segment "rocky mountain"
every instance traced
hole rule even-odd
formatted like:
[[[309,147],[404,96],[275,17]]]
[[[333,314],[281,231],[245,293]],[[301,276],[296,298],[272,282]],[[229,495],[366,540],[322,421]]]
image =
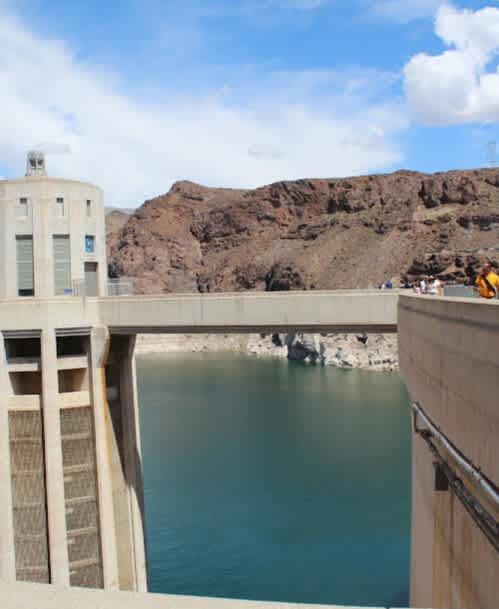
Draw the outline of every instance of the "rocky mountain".
[[[135,289],[138,293],[171,292],[359,288],[377,285],[387,278],[397,279],[404,275],[413,278],[430,273],[447,280],[470,281],[483,258],[499,259],[499,169],[481,169],[431,174],[401,171],[392,174],[338,179],[317,179],[280,182],[252,190],[209,188],[189,182],[176,182],[168,193],[147,201],[129,217],[124,225],[108,234],[110,272],[112,276],[124,275],[134,279]]]

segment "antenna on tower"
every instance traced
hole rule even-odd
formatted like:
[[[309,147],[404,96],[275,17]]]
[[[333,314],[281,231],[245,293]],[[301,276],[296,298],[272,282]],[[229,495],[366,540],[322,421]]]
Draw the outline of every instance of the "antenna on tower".
[[[495,167],[497,162],[497,144],[495,140],[494,141],[490,141],[488,142],[486,147],[487,153],[487,163],[489,167]]]

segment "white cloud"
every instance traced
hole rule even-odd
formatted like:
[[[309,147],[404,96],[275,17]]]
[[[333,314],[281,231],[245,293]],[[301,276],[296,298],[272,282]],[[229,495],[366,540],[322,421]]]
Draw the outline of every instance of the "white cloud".
[[[11,16],[3,14],[0,23],[0,166],[22,170],[26,150],[43,142],[72,151],[72,155],[52,155],[47,160],[49,173],[93,181],[105,188],[108,204],[126,206],[139,204],[146,198],[166,191],[175,179],[189,179],[211,185],[250,187],[281,179],[357,174],[385,168],[401,160],[396,135],[406,126],[396,105],[382,103],[360,90],[362,79],[354,77],[351,98],[321,94],[322,103],[315,101],[313,85],[304,85],[299,95],[293,88],[299,80],[309,81],[303,72],[273,79],[269,76],[261,85],[256,78],[251,87],[242,87],[245,96],[207,95],[178,98],[173,91],[165,91],[161,101],[144,101],[120,90],[116,74],[106,74],[79,61],[63,43],[41,38]],[[345,91],[349,91],[348,77],[342,76]],[[376,87],[380,80],[372,75]]]
[[[471,122],[499,122],[499,68],[497,64],[497,58],[499,51],[499,8],[487,7],[477,11],[459,10],[450,6],[444,6],[438,11],[435,26],[436,33],[443,41],[450,48],[439,55],[418,54],[411,59],[404,69],[406,95],[410,106],[416,118],[427,124],[453,124]]]

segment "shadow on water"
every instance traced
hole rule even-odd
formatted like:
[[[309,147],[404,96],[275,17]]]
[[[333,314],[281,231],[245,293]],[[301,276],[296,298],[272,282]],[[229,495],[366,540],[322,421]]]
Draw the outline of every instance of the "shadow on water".
[[[348,371],[240,356],[215,354],[171,355],[138,357],[139,394],[143,448],[150,588],[157,592],[286,601],[387,606],[408,605],[410,481],[410,421],[405,388],[397,374]]]

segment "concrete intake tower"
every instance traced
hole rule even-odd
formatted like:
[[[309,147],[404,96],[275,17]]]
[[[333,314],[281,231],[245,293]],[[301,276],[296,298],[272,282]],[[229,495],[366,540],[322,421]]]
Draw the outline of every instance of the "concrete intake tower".
[[[145,591],[147,587],[144,541],[141,458],[135,390],[134,336],[119,336],[112,340],[106,327],[95,323],[88,314],[92,298],[106,296],[107,274],[103,192],[93,184],[47,177],[43,153],[29,153],[25,178],[0,181],[0,300],[9,302],[19,321],[2,314],[0,332],[0,581],[26,581],[98,588]]]

